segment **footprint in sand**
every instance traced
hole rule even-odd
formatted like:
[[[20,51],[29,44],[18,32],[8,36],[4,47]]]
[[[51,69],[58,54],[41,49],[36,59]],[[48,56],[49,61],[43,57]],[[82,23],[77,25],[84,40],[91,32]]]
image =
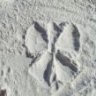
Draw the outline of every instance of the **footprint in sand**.
[[[76,52],[79,51],[80,45],[80,40],[79,42],[80,36],[80,34],[77,27],[73,24],[67,23],[67,24],[65,23],[62,27],[61,25],[63,24],[57,25],[57,24],[53,22],[49,22],[47,25],[47,31],[36,22],[32,25],[32,26],[28,28],[25,38],[25,44],[27,51],[35,57],[38,57],[33,60],[34,61],[31,65],[29,69],[29,74],[33,76],[43,87],[49,88],[54,92],[59,89],[61,85],[65,85],[69,82],[74,78],[74,74],[78,73],[78,66],[75,62],[74,64],[71,59],[61,52],[68,50],[70,53],[70,49],[71,50]]]

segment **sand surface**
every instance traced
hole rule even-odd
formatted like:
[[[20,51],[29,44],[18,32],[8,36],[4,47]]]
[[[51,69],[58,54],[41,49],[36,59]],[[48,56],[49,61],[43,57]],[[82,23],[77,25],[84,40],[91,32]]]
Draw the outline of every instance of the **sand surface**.
[[[0,96],[96,96],[96,0],[0,0]]]

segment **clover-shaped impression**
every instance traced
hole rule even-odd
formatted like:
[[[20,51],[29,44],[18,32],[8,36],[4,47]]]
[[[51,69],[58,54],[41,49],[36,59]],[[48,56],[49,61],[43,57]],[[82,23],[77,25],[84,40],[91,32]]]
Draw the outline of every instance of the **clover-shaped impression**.
[[[26,33],[25,40],[25,46],[27,47],[27,51],[34,57],[33,61],[29,69],[29,74],[38,81],[41,85],[42,86],[46,88],[50,88],[53,90],[58,90],[62,85],[64,86],[75,78],[76,74],[78,74],[79,70],[78,64],[73,60],[72,59],[71,53],[78,54],[78,52],[80,49],[80,34],[77,27],[74,24],[70,23],[64,23],[64,22],[57,25],[57,24],[53,22],[48,22],[50,23],[46,24],[46,29],[41,26],[38,22],[34,22],[28,29]]]

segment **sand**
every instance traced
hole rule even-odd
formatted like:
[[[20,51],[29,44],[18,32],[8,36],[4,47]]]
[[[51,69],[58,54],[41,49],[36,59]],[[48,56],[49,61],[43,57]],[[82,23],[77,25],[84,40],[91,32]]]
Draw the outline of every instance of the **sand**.
[[[95,96],[96,92],[96,36],[96,1],[94,0],[37,0],[0,0],[0,96]]]

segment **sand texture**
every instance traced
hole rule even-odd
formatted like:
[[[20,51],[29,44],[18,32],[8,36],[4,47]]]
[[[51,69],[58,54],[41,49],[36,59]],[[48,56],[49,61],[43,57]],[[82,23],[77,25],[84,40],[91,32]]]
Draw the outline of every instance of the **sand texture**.
[[[96,1],[94,0],[0,0],[0,96],[96,96]]]

